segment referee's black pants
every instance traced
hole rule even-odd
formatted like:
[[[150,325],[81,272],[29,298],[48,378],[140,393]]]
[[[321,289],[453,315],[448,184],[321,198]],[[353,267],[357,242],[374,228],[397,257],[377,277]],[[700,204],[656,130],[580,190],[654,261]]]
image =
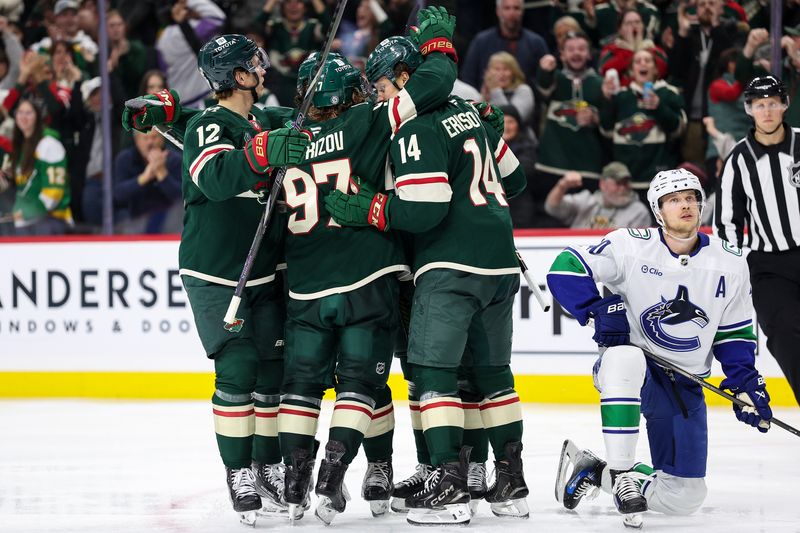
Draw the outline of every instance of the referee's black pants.
[[[779,364],[793,391],[797,402],[800,404],[800,248],[783,252],[751,252],[748,256],[752,289],[752,297],[759,324],[767,337],[767,347]]]

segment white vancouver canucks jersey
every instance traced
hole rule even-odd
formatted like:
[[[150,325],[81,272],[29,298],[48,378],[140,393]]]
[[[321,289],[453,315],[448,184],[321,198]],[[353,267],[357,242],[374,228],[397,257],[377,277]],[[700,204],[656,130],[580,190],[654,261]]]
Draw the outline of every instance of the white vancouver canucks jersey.
[[[595,282],[601,283],[624,299],[631,331],[630,342],[644,350],[659,355],[682,368],[699,375],[708,375],[713,354],[723,363],[752,366],[755,342],[748,266],[741,250],[716,237],[700,234],[701,245],[689,256],[677,256],[667,247],[660,229],[619,229],[608,234],[596,245],[565,249],[555,261],[548,275],[548,283],[559,302],[584,325],[588,319],[588,309],[599,297]]]

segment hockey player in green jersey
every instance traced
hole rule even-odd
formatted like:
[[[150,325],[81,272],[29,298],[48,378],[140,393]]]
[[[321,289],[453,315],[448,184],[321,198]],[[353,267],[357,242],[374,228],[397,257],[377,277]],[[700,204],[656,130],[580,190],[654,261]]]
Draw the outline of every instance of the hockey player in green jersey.
[[[389,374],[397,323],[398,274],[410,272],[396,235],[375,232],[368,228],[340,227],[320,206],[331,189],[347,192],[353,187],[384,189],[386,159],[390,137],[406,119],[445,103],[456,76],[455,64],[443,54],[433,53],[421,64],[417,78],[388,102],[378,103],[366,99],[361,74],[342,56],[332,55],[325,64],[308,116],[314,139],[306,152],[305,164],[288,170],[284,183],[285,200],[288,210],[286,253],[289,290],[287,313],[284,394],[278,417],[279,431],[286,468],[286,501],[294,506],[304,501],[313,464],[314,440],[321,399],[326,388],[335,387],[336,395],[328,441],[317,478],[316,492],[321,498],[315,514],[328,525],[345,507],[344,475],[376,413]],[[420,15],[421,42],[439,26],[455,27],[452,18],[444,11],[423,10]],[[300,66],[298,81],[298,98],[304,94],[316,59],[313,55]],[[385,512],[390,495],[386,493],[383,508],[376,502],[373,513]],[[348,260],[348,269],[337,267]]]
[[[495,132],[484,130],[476,109],[455,96],[445,105],[404,125],[394,138],[390,152],[397,193],[377,193],[363,185],[355,196],[334,190],[326,199],[326,207],[340,225],[375,226],[379,231],[402,230],[413,234],[413,265],[416,287],[412,309],[408,353],[420,399],[421,422],[434,469],[421,491],[406,499],[411,524],[464,523],[470,520],[467,468],[469,450],[461,447],[465,413],[458,392],[458,368],[465,352],[473,359],[468,378],[482,396],[480,413],[496,456],[496,478],[486,497],[496,515],[526,517],[528,513],[524,498],[527,494],[521,463],[521,412],[510,369],[512,306],[519,284],[519,273],[502,178],[514,189],[525,179],[515,157]],[[392,93],[414,77],[403,63],[375,83],[379,93]]]
[[[279,127],[292,111],[254,114],[268,60],[252,40],[240,35],[224,35],[206,43],[199,52],[198,65],[220,103],[194,115],[187,113],[181,126],[184,142],[183,196],[186,210],[179,254],[180,273],[194,314],[196,326],[207,355],[214,361],[216,376],[212,400],[216,435],[234,509],[249,523],[253,523],[255,510],[279,511],[284,508],[281,458],[277,435],[277,414],[283,367],[284,309],[282,284],[275,282],[280,248],[273,243],[260,249],[244,293],[240,310],[243,321],[230,331],[223,329],[223,318],[263,209],[252,189],[268,181],[271,168],[299,163],[310,140],[305,133]],[[177,101],[166,91],[158,97],[163,104],[164,118],[173,119]],[[126,118],[141,128],[147,109],[144,115]]]

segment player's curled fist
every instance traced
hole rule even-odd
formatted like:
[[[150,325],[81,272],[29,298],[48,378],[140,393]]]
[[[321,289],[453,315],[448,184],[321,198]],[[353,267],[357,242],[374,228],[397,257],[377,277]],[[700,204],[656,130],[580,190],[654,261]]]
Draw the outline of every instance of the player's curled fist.
[[[493,106],[487,102],[471,102],[478,112],[482,120],[493,129],[502,137],[504,130],[504,113],[498,106]]]
[[[388,210],[389,204],[393,196],[389,194],[377,192],[364,182],[355,195],[349,195],[335,189],[325,197],[325,205],[326,209],[335,221],[344,226],[366,226],[371,225],[382,231],[387,231],[389,227]]]
[[[721,382],[720,388],[731,390],[737,398],[750,406],[743,407],[734,403],[733,408],[735,415],[739,421],[757,428],[762,434],[769,430],[772,413],[769,403],[770,397],[767,391],[764,378],[760,375],[755,375],[739,385],[735,384],[734,380],[727,378]]]
[[[122,125],[127,132],[133,129],[145,132],[149,131],[153,126],[172,123],[180,118],[181,108],[179,94],[174,90],[164,90],[157,93],[145,95],[126,101],[122,116]]]
[[[440,6],[430,6],[419,11],[417,15],[418,27],[412,27],[409,37],[418,47],[422,56],[434,52],[440,52],[451,56],[452,60],[457,61],[457,54],[452,42],[455,29],[455,17],[449,14],[445,8]]]
[[[625,305],[622,299],[619,295],[611,295],[594,303],[589,310],[589,316],[594,319],[595,332],[592,339],[600,346],[608,347],[629,344],[630,336],[630,327],[627,318]]]
[[[244,150],[247,161],[251,169],[255,172],[261,174],[268,172],[271,167],[291,166],[296,165],[303,161],[305,152],[311,140],[311,134],[306,131],[301,131],[291,128],[280,128],[259,133],[246,143]]]

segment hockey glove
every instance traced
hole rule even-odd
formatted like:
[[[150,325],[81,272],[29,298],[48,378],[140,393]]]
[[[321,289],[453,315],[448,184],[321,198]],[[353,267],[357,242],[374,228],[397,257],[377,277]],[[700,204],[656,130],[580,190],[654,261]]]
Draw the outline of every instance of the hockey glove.
[[[452,42],[455,26],[455,17],[449,14],[445,8],[440,6],[430,6],[419,11],[417,15],[418,27],[412,27],[409,37],[417,46],[423,56],[433,52],[440,52],[451,56],[454,61],[458,61],[457,54]]]
[[[486,102],[471,102],[478,112],[483,122],[484,122],[498,133],[502,137],[504,130],[504,113],[501,109]]]
[[[246,143],[244,150],[248,164],[253,171],[260,174],[264,174],[272,167],[291,166],[299,164],[303,159],[304,153],[310,142],[310,136],[308,132],[287,128],[281,128],[259,133]]]
[[[611,295],[596,302],[589,310],[589,316],[594,319],[595,332],[592,338],[599,346],[608,347],[629,344],[630,337],[630,329],[626,314],[626,309],[624,303],[619,295]]]
[[[766,389],[764,378],[760,375],[756,375],[740,386],[733,385],[732,380],[727,378],[721,382],[720,389],[730,389],[738,398],[753,407],[742,407],[736,404],[733,404],[734,413],[738,420],[756,428],[763,433],[767,432],[771,426],[769,421],[772,417],[772,412],[769,405],[770,397]]]
[[[145,132],[149,131],[151,127],[159,125],[172,123],[180,118],[181,113],[180,98],[177,92],[173,90],[167,91],[166,89],[154,94],[149,94],[126,101],[122,116],[122,125],[127,132],[133,129]]]
[[[347,195],[338,190],[334,190],[325,197],[325,208],[335,221],[344,226],[364,226],[371,225],[382,231],[389,231],[388,208],[393,195],[385,193],[376,193],[368,184],[363,183],[356,195]]]

